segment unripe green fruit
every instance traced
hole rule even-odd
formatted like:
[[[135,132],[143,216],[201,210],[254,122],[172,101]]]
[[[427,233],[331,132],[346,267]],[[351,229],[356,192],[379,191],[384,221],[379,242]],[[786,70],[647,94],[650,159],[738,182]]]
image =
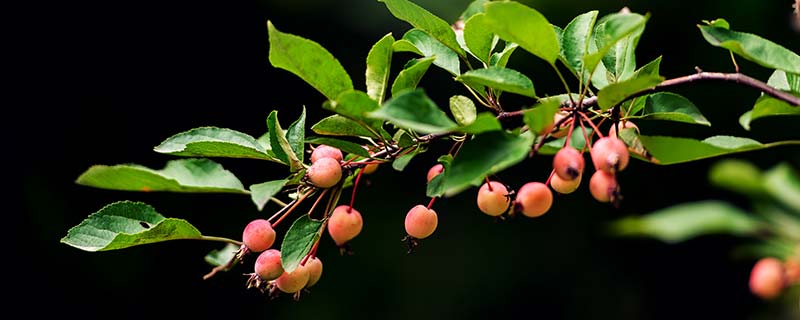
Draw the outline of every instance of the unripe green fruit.
[[[347,205],[340,205],[334,209],[328,222],[327,226],[328,232],[338,246],[342,246],[359,234],[363,226],[363,221],[359,212]]]
[[[504,213],[508,208],[510,204],[507,188],[502,183],[495,181],[491,181],[487,183],[484,183],[478,191],[477,200],[477,204],[480,210],[484,213],[491,216],[498,216]]]
[[[339,161],[332,158],[326,158],[320,158],[309,167],[306,174],[308,180],[315,186],[322,188],[329,188],[337,184],[342,179],[342,170]]]
[[[438,224],[438,218],[436,213],[433,209],[429,209],[422,205],[416,205],[408,212],[404,223],[407,234],[417,239],[423,239],[431,235],[435,230]]]
[[[273,244],[276,237],[276,234],[269,221],[262,219],[257,219],[250,222],[244,229],[242,238],[245,246],[252,252],[261,252],[269,248]]]
[[[553,159],[553,165],[556,175],[563,180],[573,180],[581,176],[584,169],[585,162],[583,156],[578,150],[570,146],[568,146],[559,150],[555,155]]]
[[[613,137],[617,137],[617,127],[619,127],[620,131],[624,129],[630,128],[634,128],[638,134],[639,128],[632,121],[626,120],[627,121],[622,121],[618,122],[616,126],[612,125],[609,130],[608,135],[608,136]]]
[[[558,175],[554,175],[550,181],[550,185],[553,190],[562,194],[569,194],[577,190],[579,186],[582,179],[582,175],[579,175],[576,179],[570,180],[565,180],[561,179]]]
[[[629,154],[626,145],[619,138],[609,136],[597,140],[592,147],[591,152],[591,157],[594,165],[597,170],[601,170],[609,173],[613,173],[624,170],[628,163],[629,159]]]
[[[294,271],[290,272],[284,272],[274,281],[278,289],[286,293],[295,293],[306,287],[309,279],[309,273],[307,268],[298,267]]]
[[[522,186],[517,193],[515,204],[516,209],[528,217],[538,217],[546,213],[552,205],[553,197],[552,193],[548,187],[544,183],[538,182],[529,182]]]
[[[255,263],[255,272],[262,280],[269,281],[278,278],[284,271],[281,262],[281,256],[280,251],[272,248],[261,253],[258,257]]]
[[[321,261],[318,257],[314,257],[307,260],[305,264],[302,267],[307,269],[309,278],[305,288],[310,288],[318,282],[321,277],[323,269],[323,265]]]
[[[615,199],[619,191],[619,187],[614,174],[603,171],[597,170],[592,176],[589,183],[590,192],[597,201],[605,203],[610,202]]]
[[[312,153],[310,158],[311,164],[322,158],[332,158],[338,161],[343,161],[343,155],[341,151],[337,148],[325,145],[319,145]]]
[[[427,182],[429,182],[435,177],[440,174],[444,172],[444,166],[441,164],[436,164],[430,168],[427,174]]]
[[[749,286],[752,293],[764,299],[773,299],[780,295],[785,285],[784,268],[781,262],[775,258],[763,258],[756,263],[751,272],[749,283]]]

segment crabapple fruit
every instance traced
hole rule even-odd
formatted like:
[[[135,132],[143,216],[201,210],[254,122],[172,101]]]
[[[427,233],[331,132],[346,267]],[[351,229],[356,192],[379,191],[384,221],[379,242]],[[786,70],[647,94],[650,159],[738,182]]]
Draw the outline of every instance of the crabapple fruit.
[[[281,254],[279,250],[274,249],[270,249],[261,253],[258,257],[255,263],[255,272],[262,280],[269,281],[278,278],[284,271],[281,261]]]
[[[342,246],[359,234],[363,225],[362,217],[359,212],[348,205],[340,205],[334,209],[328,221],[327,228],[328,232],[338,246]]]
[[[364,166],[362,170],[363,170],[363,174],[371,174],[375,172],[378,168],[379,164],[375,163],[371,163]]]
[[[308,281],[306,285],[306,289],[307,288],[311,287],[318,282],[321,277],[323,269],[323,265],[320,259],[316,257],[314,257],[307,260],[305,264],[301,267],[307,269],[308,273]]]
[[[557,175],[553,175],[550,181],[550,185],[553,190],[562,194],[569,194],[577,190],[579,186],[582,179],[582,175],[578,175],[578,177],[572,180],[566,180],[562,179]]]
[[[629,121],[625,120],[627,121],[622,121],[618,122],[616,126],[614,125],[611,126],[608,133],[608,136],[613,137],[617,137],[617,127],[621,128],[620,129],[620,130],[625,129],[632,128],[639,132],[639,127],[632,122],[633,121]]]
[[[276,237],[276,234],[269,221],[262,219],[257,219],[250,222],[244,229],[242,238],[245,246],[252,252],[261,252],[271,247]]]
[[[504,213],[508,209],[510,202],[507,189],[502,183],[495,181],[491,181],[483,184],[479,189],[477,197],[477,204],[480,210],[484,213],[491,216],[498,216]]]
[[[581,153],[576,149],[570,146],[568,146],[559,150],[555,155],[553,159],[553,166],[557,175],[563,180],[573,180],[579,177],[583,171],[585,162]]]
[[[749,282],[749,286],[752,293],[764,299],[771,299],[776,297],[780,294],[784,287],[784,268],[781,262],[775,258],[761,258],[754,266],[751,272]]]
[[[407,234],[417,239],[423,239],[431,235],[435,230],[438,224],[438,218],[436,213],[433,209],[429,209],[422,205],[416,205],[407,213],[404,224]]]
[[[569,126],[567,125],[569,121],[570,120],[567,120],[559,126],[553,129],[551,133],[551,136],[555,138],[560,138],[564,137],[568,134],[569,130]],[[568,116],[567,114],[560,112],[556,112],[554,115],[554,120],[553,124],[557,123],[563,119],[563,118]]]
[[[314,185],[321,188],[329,188],[337,184],[342,177],[342,170],[339,161],[333,158],[324,157],[316,160],[308,169],[306,175],[309,181]]]
[[[443,173],[444,169],[443,165],[441,164],[436,164],[430,168],[427,174],[427,182],[430,182],[433,178],[442,173]]]
[[[522,186],[517,193],[515,204],[516,210],[521,211],[526,217],[537,217],[542,215],[548,211],[552,205],[553,197],[552,193],[548,187],[544,183],[538,182],[529,182]]]
[[[325,145],[319,145],[312,153],[310,158],[311,164],[322,158],[332,158],[338,161],[343,161],[343,155],[341,151],[337,148]]]
[[[594,165],[597,170],[601,170],[609,173],[613,173],[624,170],[628,163],[629,159],[629,155],[627,147],[623,141],[615,137],[607,136],[596,141],[592,147],[591,152],[591,157]]]
[[[619,188],[615,175],[605,171],[597,170],[590,179],[589,185],[590,193],[597,201],[605,203],[613,201],[618,196]]]
[[[275,280],[275,284],[278,288],[280,290],[286,293],[295,293],[306,287],[309,279],[309,272],[308,268],[298,267],[291,272],[284,272]]]

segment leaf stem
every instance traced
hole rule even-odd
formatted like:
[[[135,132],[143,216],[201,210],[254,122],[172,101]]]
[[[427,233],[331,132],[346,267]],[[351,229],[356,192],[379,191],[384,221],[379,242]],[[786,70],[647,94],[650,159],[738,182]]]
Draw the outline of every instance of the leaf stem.
[[[280,200],[274,197],[270,197],[270,201],[272,201],[277,204],[281,206],[282,207],[286,207],[287,205],[287,204]]]
[[[213,241],[229,243],[236,245],[241,246],[243,243],[239,241],[227,238],[222,237],[210,236],[201,235],[199,238],[188,238],[191,239],[200,240]]]
[[[561,81],[566,91],[571,103],[574,105],[575,103],[573,99],[571,91],[568,84],[566,80],[562,74],[559,70],[555,63],[551,64],[550,64],[553,68]]]

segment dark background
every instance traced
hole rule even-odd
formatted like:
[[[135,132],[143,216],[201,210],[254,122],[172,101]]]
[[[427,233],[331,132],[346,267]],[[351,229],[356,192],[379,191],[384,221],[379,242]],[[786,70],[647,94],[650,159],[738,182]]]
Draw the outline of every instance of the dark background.
[[[206,234],[238,238],[245,223],[278,210],[272,203],[260,214],[246,196],[126,193],[81,187],[72,182],[92,164],[137,163],[160,169],[171,157],[151,152],[154,145],[173,134],[204,125],[230,128],[257,136],[264,132],[267,112],[276,108],[287,125],[305,104],[311,124],[326,115],[319,106],[325,98],[295,76],[268,65],[267,18],[279,29],[317,41],[341,61],[359,89],[363,89],[364,60],[371,45],[389,31],[399,38],[410,26],[392,17],[383,4],[373,1],[120,1],[30,2],[12,11],[8,67],[10,107],[3,117],[11,147],[4,152],[12,180],[11,211],[6,213],[12,251],[5,261],[8,304],[31,316],[102,318],[337,318],[463,318],[512,317],[555,319],[748,319],[781,307],[752,297],[746,286],[752,260],[732,258],[731,249],[747,241],[718,235],[673,245],[645,239],[617,239],[605,234],[608,221],[630,214],[641,214],[681,202],[710,198],[746,201],[708,186],[706,172],[713,160],[663,167],[635,161],[621,176],[625,200],[619,210],[592,200],[585,186],[573,195],[557,196],[552,210],[541,218],[495,223],[476,209],[473,189],[436,204],[441,226],[413,255],[406,255],[402,243],[404,214],[413,204],[428,202],[424,195],[424,172],[449,145],[442,143],[414,161],[403,174],[384,166],[360,188],[355,203],[365,219],[364,231],[353,243],[357,255],[341,258],[330,238],[324,238],[319,254],[326,267],[320,283],[299,303],[285,297],[272,301],[245,287],[242,273],[251,272],[252,258],[233,271],[204,282],[200,277],[209,270],[202,257],[217,243],[178,241],[100,253],[88,253],[58,243],[68,229],[109,202],[128,199],[148,202],[165,216],[186,218]],[[790,26],[791,1],[617,1],[541,0],[531,4],[557,25],[564,27],[575,15],[597,8],[605,15],[628,5],[634,12],[653,13],[637,51],[640,65],[663,54],[662,75],[673,77],[692,73],[696,65],[708,71],[732,71],[726,51],[706,45],[695,25],[704,19],[727,18],[734,29],[763,35],[797,52],[800,42]],[[748,133],[736,122],[759,95],[753,90],[722,83],[704,83],[675,89],[694,101],[714,125],[713,129],[679,124],[639,123],[644,133],[704,137],[717,134],[748,136],[764,142],[798,137],[791,119],[758,121]],[[540,61],[519,49],[509,65],[530,75],[541,95],[562,93],[555,77]],[[285,176],[285,168],[254,160],[218,159],[247,185]],[[547,179],[550,158],[529,159],[498,176],[516,187],[527,181]],[[450,95],[467,93],[439,69],[433,68],[420,84],[442,106]],[[796,146],[737,155],[765,168],[783,161],[800,162]],[[453,22],[469,1],[418,1],[422,6]],[[739,59],[744,72],[765,81],[771,71]],[[396,67],[413,57],[407,54],[396,54]],[[277,228],[281,235],[289,224]]]

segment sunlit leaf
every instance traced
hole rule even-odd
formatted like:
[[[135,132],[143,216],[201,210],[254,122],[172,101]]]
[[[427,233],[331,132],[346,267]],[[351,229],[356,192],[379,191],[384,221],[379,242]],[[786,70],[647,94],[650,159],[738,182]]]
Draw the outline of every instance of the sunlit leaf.
[[[219,164],[207,159],[182,159],[169,161],[163,170],[154,170],[140,165],[128,164],[110,166],[104,165],[94,165],[78,177],[76,183],[87,186],[105,189],[131,191],[200,192],[247,193],[242,184],[234,175]]]

